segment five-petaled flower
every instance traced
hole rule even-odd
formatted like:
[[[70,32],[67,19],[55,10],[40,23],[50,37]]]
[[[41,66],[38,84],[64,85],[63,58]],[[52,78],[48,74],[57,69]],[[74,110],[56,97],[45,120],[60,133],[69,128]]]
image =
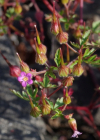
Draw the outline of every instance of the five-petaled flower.
[[[26,87],[28,83],[30,86],[33,82],[31,78],[32,78],[32,74],[30,73],[21,72],[20,76],[18,77],[18,81],[21,82],[22,86],[25,87]]]

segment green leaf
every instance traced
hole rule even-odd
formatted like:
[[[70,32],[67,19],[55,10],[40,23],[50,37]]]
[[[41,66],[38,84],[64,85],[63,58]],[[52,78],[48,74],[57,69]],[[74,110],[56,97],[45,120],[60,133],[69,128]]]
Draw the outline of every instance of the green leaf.
[[[89,52],[87,48],[86,50],[87,50],[83,56],[83,58],[85,58],[91,56],[95,51],[95,49],[93,47]]]
[[[28,101],[29,101],[29,97],[28,99],[27,95],[25,91],[22,91],[23,100],[24,99]]]
[[[87,60],[85,61],[89,62],[94,61],[97,56],[98,55],[94,55],[92,56]]]
[[[70,67],[70,68],[74,68],[72,67],[78,63],[78,60],[77,60],[71,64]]]
[[[57,66],[59,67],[61,63],[60,53],[60,49],[56,49],[58,50],[56,51],[54,60]]]
[[[48,84],[48,86],[46,87],[51,88],[56,88],[57,86],[58,85]]]
[[[13,7],[12,7],[8,9],[6,13],[6,16],[9,18],[15,14],[15,11]]]
[[[59,117],[60,117],[60,115],[56,113],[56,114],[51,117],[51,119],[55,119]]]
[[[54,109],[58,108],[59,107],[64,105],[63,100],[63,96],[62,98],[58,99],[60,98],[57,99],[55,105],[54,104]]]
[[[69,23],[65,23],[64,26],[64,27],[67,31],[69,28]]]
[[[80,41],[80,46],[84,45],[86,42],[89,36],[91,31],[89,30],[87,31],[86,31],[82,37],[82,39]]]
[[[34,96],[33,91],[30,85],[27,85],[26,88],[27,92],[32,98],[33,100]]]
[[[83,57],[85,57],[89,52],[89,48],[87,48],[84,53]]]
[[[38,92],[38,88],[35,88],[33,91],[33,98],[35,98]]]
[[[13,90],[11,90],[13,89],[9,90],[17,96],[21,98],[22,100],[23,98],[23,97],[20,93],[19,91]]]
[[[47,102],[50,106],[53,111],[54,104],[53,106],[53,101],[52,103],[49,99],[45,98]]]
[[[72,45],[77,48],[80,49],[80,47],[77,43],[71,42],[70,41],[71,45]]]
[[[58,68],[53,66],[52,67],[51,65],[50,70],[56,70],[54,71],[58,70]]]
[[[48,76],[45,74],[43,79],[43,83],[44,87],[47,87],[50,81]]]
[[[95,32],[95,31],[100,25],[100,21],[95,21],[94,23],[93,21],[92,27],[92,31]]]
[[[60,20],[59,18],[60,22],[68,22],[68,19],[66,18],[60,18]]]

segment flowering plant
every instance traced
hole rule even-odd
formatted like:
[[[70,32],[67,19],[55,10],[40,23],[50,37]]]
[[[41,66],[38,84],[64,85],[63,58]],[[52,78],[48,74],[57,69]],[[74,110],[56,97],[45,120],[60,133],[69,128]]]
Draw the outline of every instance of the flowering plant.
[[[4,6],[5,14],[6,12],[5,19],[2,15],[0,22],[1,28],[2,29],[0,35],[3,35],[5,32],[5,27],[13,29],[15,33],[25,37],[35,51],[35,62],[41,65],[45,65],[45,70],[36,72],[38,71],[29,68],[28,64],[24,63],[17,52],[17,55],[19,59],[20,67],[16,66],[12,66],[2,53],[0,50],[2,56],[10,67],[10,75],[17,78],[21,84],[23,89],[22,94],[12,89],[11,91],[16,95],[24,100],[28,100],[31,106],[30,115],[36,117],[46,115],[50,115],[51,119],[55,119],[59,117],[67,119],[70,127],[74,132],[73,137],[77,137],[82,134],[82,133],[77,130],[76,120],[71,117],[74,115],[70,114],[68,115],[64,114],[64,111],[70,109],[80,110],[84,110],[88,114],[89,118],[87,117],[83,118],[87,123],[93,126],[98,136],[100,137],[100,132],[96,128],[95,124],[94,124],[92,115],[90,110],[97,108],[96,101],[93,104],[92,101],[88,107],[70,106],[69,105],[72,101],[71,97],[72,93],[69,87],[72,86],[76,77],[80,77],[84,72],[84,67],[82,63],[85,63],[89,65],[100,67],[100,60],[98,56],[94,53],[100,45],[99,40],[95,41],[93,37],[94,34],[100,34],[100,31],[97,30],[100,25],[100,21],[93,22],[91,28],[85,25],[83,18],[82,10],[83,2],[82,0],[75,0],[77,1],[69,0],[60,0],[65,8],[66,14],[66,18],[63,10],[58,13],[55,9],[55,1],[53,1],[53,6],[46,0],[41,0],[54,15],[46,15],[46,20],[51,22],[51,26],[50,30],[56,37],[61,46],[61,47],[56,50],[54,59],[55,65],[53,66],[49,65],[47,56],[46,55],[47,51],[47,47],[44,45],[42,43],[44,39],[42,24],[43,13],[38,7],[38,11],[35,0],[32,2],[36,9],[36,15],[41,15],[38,20],[41,28],[40,28],[42,36],[39,36],[39,33],[35,24],[31,23],[30,27],[34,28],[36,35],[32,40],[27,30],[27,28],[24,23],[25,29],[26,34],[23,33],[16,28],[11,24],[11,20],[13,21],[18,18],[21,19],[20,13],[22,12],[22,8],[17,0],[13,3],[2,2],[1,5]],[[62,97],[57,99],[55,102],[52,102],[50,97],[56,93],[56,92],[62,88]],[[80,19],[78,23],[75,23],[76,16],[74,13],[78,5],[80,3]],[[68,42],[69,38],[68,30],[73,29],[73,35],[77,42]],[[70,50],[78,56],[72,60],[70,58]],[[57,88],[53,92],[49,94],[47,90],[51,88]],[[63,22],[66,31],[62,31],[61,22]],[[64,58],[64,50],[66,50],[66,61]],[[92,0],[85,0],[85,2],[92,3]],[[60,86],[58,83],[54,84],[54,80],[60,82]],[[78,112],[82,117],[82,112]],[[8,6],[13,6],[11,7],[7,9]],[[63,45],[66,49],[63,50]],[[40,92],[40,94],[37,93]],[[99,108],[99,103],[98,106]]]

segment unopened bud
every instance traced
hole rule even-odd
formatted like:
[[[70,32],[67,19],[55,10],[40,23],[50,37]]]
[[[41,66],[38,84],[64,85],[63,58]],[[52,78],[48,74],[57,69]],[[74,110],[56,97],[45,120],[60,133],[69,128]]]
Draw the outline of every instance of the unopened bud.
[[[52,21],[51,26],[51,32],[55,35],[57,35],[59,33],[59,29],[57,19],[56,21]]]
[[[63,102],[66,106],[67,105],[71,103],[71,100],[70,96],[65,96],[63,100]]]
[[[65,78],[62,82],[65,87],[72,86],[74,78],[72,76],[68,76],[70,77]]]
[[[15,7],[15,12],[16,14],[20,14],[22,12],[22,8],[20,4],[17,3]]]
[[[76,29],[73,34],[75,36],[73,37],[80,38],[82,35],[81,30],[80,29]]]
[[[47,50],[46,46],[41,43],[41,44],[38,45],[40,52],[40,53],[45,54],[46,54]]]
[[[74,118],[70,118],[68,121],[68,123],[70,127],[73,131],[77,130],[77,124],[75,119]]]
[[[28,73],[30,70],[29,66],[23,61],[21,59],[18,53],[16,53],[19,59],[20,63],[21,71]]]
[[[41,76],[37,75],[36,74],[35,79],[36,81],[41,82],[43,81],[43,78]]]
[[[44,54],[37,54],[36,52],[36,55],[35,62],[39,64],[44,65],[46,63],[47,59],[46,55]]]
[[[61,0],[61,2],[64,6],[65,5],[70,1],[68,0]]]
[[[81,64],[76,64],[73,68],[73,72],[72,72],[74,76],[78,76],[78,77],[82,75],[84,71],[84,70]]]
[[[39,108],[37,107],[33,107],[30,112],[30,115],[34,117],[38,117],[39,116],[41,112]]]
[[[51,108],[49,104],[45,104],[41,106],[41,110],[43,115],[45,115],[50,114],[51,110]]]
[[[68,42],[68,33],[62,31],[62,32],[59,33],[56,37],[60,44],[63,44]]]
[[[10,68],[10,75],[14,77],[19,77],[19,76],[21,72],[20,68],[17,66],[15,66],[11,65]]]
[[[69,73],[69,68],[65,66],[60,66],[58,69],[58,73],[60,77],[67,77]]]

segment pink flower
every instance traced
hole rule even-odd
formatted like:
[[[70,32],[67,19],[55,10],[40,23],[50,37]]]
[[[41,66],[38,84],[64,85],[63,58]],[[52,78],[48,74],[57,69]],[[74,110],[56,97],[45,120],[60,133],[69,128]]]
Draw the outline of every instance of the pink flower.
[[[32,74],[30,73],[21,72],[20,76],[18,77],[18,81],[21,82],[22,86],[25,87],[26,87],[28,83],[30,86],[33,82],[31,78],[32,78]]]
[[[72,136],[70,137],[74,137],[78,138],[78,135],[81,135],[82,133],[76,130],[75,130]]]

